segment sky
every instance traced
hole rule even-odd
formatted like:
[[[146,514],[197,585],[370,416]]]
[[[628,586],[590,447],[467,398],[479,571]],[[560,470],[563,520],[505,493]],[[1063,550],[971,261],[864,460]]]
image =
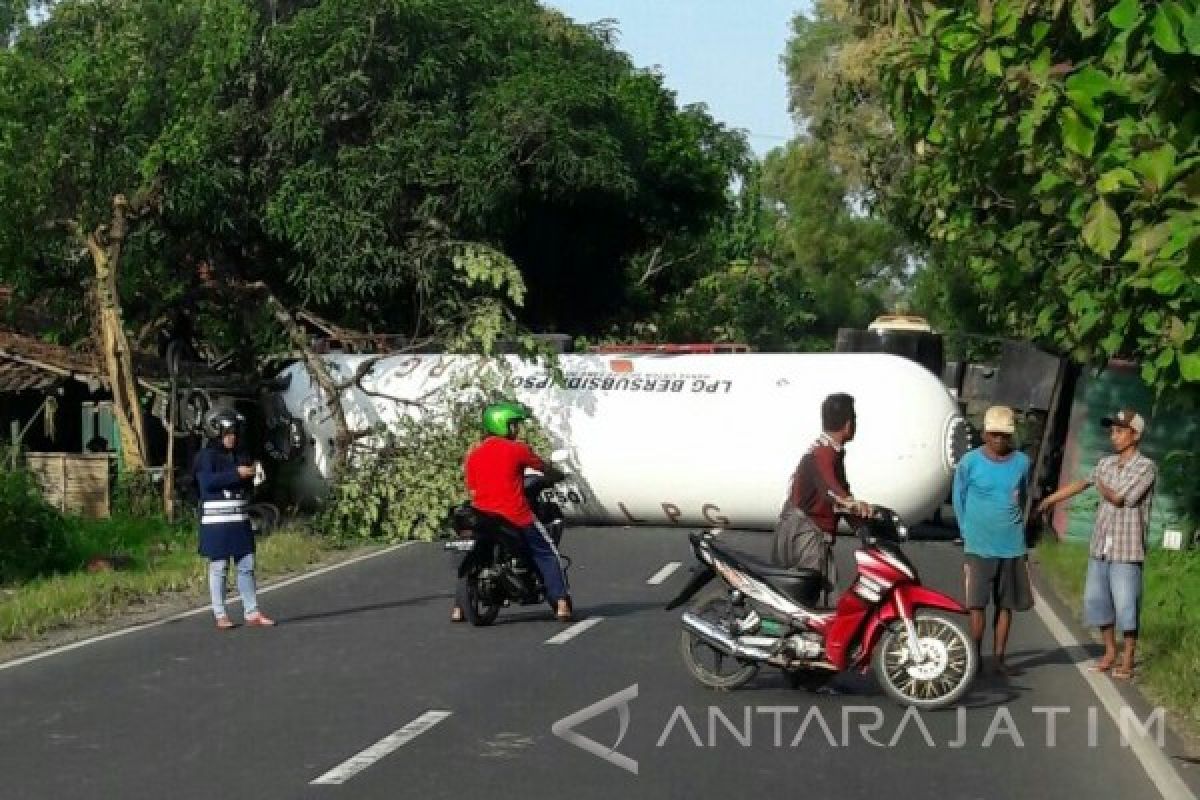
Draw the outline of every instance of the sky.
[[[637,67],[660,67],[668,87],[676,91],[681,104],[703,102],[718,121],[746,131],[751,145],[760,156],[791,139],[795,129],[787,109],[787,88],[781,60],[790,31],[790,20],[797,11],[809,9],[808,0],[543,0],[545,5],[555,7],[582,24],[609,18],[616,21],[619,32],[618,47],[630,54]]]

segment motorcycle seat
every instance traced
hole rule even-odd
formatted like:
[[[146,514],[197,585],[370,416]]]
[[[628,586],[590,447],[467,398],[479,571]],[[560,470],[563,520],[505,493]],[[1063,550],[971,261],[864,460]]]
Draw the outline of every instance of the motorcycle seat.
[[[741,565],[801,605],[810,608],[816,607],[822,590],[828,588],[827,580],[821,571],[807,568],[793,569],[786,569],[762,560],[755,556],[729,547],[713,548],[720,553],[731,557]]]
[[[731,547],[719,547],[717,551],[731,556],[737,561],[760,577],[767,578],[822,578],[822,573],[818,570],[805,568],[795,569],[788,569],[763,560],[759,557]]]

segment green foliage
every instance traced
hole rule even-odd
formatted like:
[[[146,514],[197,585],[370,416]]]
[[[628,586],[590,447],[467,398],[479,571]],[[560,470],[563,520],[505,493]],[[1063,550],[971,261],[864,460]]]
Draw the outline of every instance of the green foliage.
[[[856,195],[869,187],[876,189],[884,176],[906,172],[910,161],[908,154],[894,146],[894,132],[876,65],[894,36],[891,27],[860,25],[843,0],[815,0],[808,11],[797,13],[792,22],[792,31],[783,60],[788,76],[790,109],[807,136],[825,146],[830,162]]]
[[[131,329],[178,308],[197,316],[197,333],[227,348],[250,353],[268,338],[260,305],[202,283],[200,266],[215,270],[217,286],[263,280],[288,307],[307,306],[345,325],[412,332],[418,337],[447,335],[486,301],[520,307],[518,323],[588,329],[619,316],[623,307],[642,300],[629,278],[646,252],[691,253],[727,208],[726,187],[747,159],[744,138],[721,127],[702,108],[680,108],[657,74],[635,70],[604,27],[580,27],[531,0],[331,0],[275,3],[61,0],[43,23],[21,29],[12,48],[0,51],[0,276],[27,300],[47,304],[67,340],[86,334],[89,269],[69,222],[87,233],[106,220],[114,194],[157,190],[161,202],[125,248],[119,284]],[[463,287],[459,274],[476,269],[479,254],[506,262],[509,276],[487,290]]]
[[[659,323],[664,339],[680,341],[696,338],[717,342],[748,343],[766,351],[790,349],[805,338],[818,318],[813,307],[812,294],[794,273],[786,273],[769,264],[733,261],[724,270],[713,270],[686,289]]]
[[[114,515],[127,517],[161,521],[163,517],[163,498],[161,485],[156,485],[148,471],[141,470],[136,472],[125,471],[119,474],[113,493],[112,508]]]
[[[924,235],[941,262],[959,264],[980,290],[979,299],[989,321],[1009,335],[1036,339],[1085,361],[1102,362],[1113,356],[1134,357],[1143,364],[1143,379],[1160,390],[1200,382],[1196,329],[1200,321],[1200,106],[1196,81],[1200,4],[1192,0],[1145,5],[1136,2],[1031,4],[1002,0],[987,4],[927,3],[881,63],[884,91],[904,150],[915,155],[914,167],[879,195],[888,214],[906,229]]]
[[[114,195],[134,197],[159,185],[170,185],[163,202],[169,211],[180,202],[181,187],[197,177],[178,174],[185,159],[200,152],[205,131],[215,124],[220,91],[253,47],[249,33],[254,12],[237,0],[207,3],[136,2],[132,3],[57,2],[44,22],[22,28],[13,46],[0,54],[0,280],[13,285],[25,300],[42,302],[61,328],[48,333],[74,338],[87,330],[88,298],[81,290],[91,277],[80,237],[108,221]],[[128,240],[120,282],[131,320],[150,319],[181,298],[189,282],[179,280],[184,233],[175,229],[169,237],[163,227],[143,231]]]
[[[0,585],[25,580],[63,568],[70,559],[66,522],[57,511],[45,503],[33,479],[27,472],[3,470],[0,474]]]
[[[659,333],[669,340],[696,339],[746,343],[763,350],[827,350],[832,348],[838,327],[865,327],[878,313],[898,299],[910,258],[902,236],[887,223],[854,210],[855,200],[845,175],[831,162],[828,146],[802,137],[768,155],[760,170],[751,171],[737,198],[736,212],[717,234],[717,266],[703,273],[677,295],[655,322]]]
[[[356,455],[336,481],[316,522],[316,529],[338,541],[369,539],[391,542],[409,539],[430,541],[447,535],[446,518],[453,507],[467,500],[461,466],[468,451],[482,439],[482,411],[487,404],[508,399],[498,388],[498,380],[473,371],[425,401],[418,413],[405,416],[397,428],[380,434],[379,441]],[[535,421],[522,425],[522,439],[546,456],[548,440]]]
[[[114,499],[114,516],[106,519],[92,519],[64,516],[45,502],[32,476],[27,471],[0,471],[0,584],[19,584],[44,576],[81,570],[92,557],[118,555],[131,559],[134,566],[145,566],[154,551],[172,548],[182,541],[193,542],[193,525],[185,522],[171,527],[161,517],[161,497],[143,473],[139,479],[119,486]]]

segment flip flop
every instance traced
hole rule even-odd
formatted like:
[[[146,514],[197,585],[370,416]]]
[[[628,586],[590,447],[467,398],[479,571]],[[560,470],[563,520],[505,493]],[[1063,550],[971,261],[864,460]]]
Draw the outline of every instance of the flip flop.
[[[1114,680],[1129,681],[1133,679],[1133,670],[1122,667],[1114,667],[1111,671],[1110,675]]]
[[[1109,672],[1113,666],[1113,662],[1098,661],[1088,666],[1088,672],[1104,673]]]

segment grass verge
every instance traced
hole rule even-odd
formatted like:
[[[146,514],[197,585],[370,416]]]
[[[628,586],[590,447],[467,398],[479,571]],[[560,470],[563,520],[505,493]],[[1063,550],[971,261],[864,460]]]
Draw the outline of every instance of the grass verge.
[[[205,561],[195,553],[194,535],[183,529],[166,529],[162,522],[125,520],[112,523],[86,523],[83,535],[94,553],[115,552],[109,545],[119,543],[130,560],[129,568],[113,571],[71,573],[39,579],[19,587],[6,590],[0,605],[0,640],[30,640],[56,629],[83,624],[101,623],[127,611],[145,608],[168,594],[202,601],[207,595]],[[283,528],[258,541],[256,572],[260,581],[300,570],[326,560],[337,548],[299,528]]]
[[[1151,700],[1172,710],[1194,736],[1200,736],[1200,550],[1170,551],[1158,549],[1149,553],[1145,565],[1138,668],[1139,684]],[[1035,554],[1043,572],[1078,618],[1081,613],[1084,583],[1087,567],[1088,549],[1086,543],[1049,541],[1038,545]]]

